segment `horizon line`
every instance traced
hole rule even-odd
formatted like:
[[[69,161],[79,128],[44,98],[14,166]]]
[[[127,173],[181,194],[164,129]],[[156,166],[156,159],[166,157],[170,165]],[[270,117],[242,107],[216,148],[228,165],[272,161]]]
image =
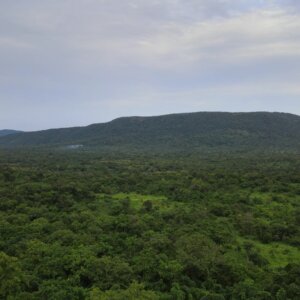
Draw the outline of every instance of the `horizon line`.
[[[17,131],[17,133],[26,133],[44,131],[63,129],[76,128],[83,128],[94,125],[101,124],[105,124],[113,122],[113,121],[125,118],[150,118],[167,116],[176,115],[192,114],[203,113],[217,113],[222,114],[220,113],[227,114],[251,114],[258,113],[279,114],[283,114],[292,115],[300,117],[300,115],[296,114],[296,113],[277,111],[269,111],[263,110],[261,111],[205,111],[183,112],[178,112],[170,113],[155,115],[133,115],[116,117],[108,121],[104,122],[89,123],[89,124],[77,126],[76,125],[72,126],[60,127],[52,127],[44,129],[30,130],[11,129],[7,128],[0,129],[0,131],[4,131],[6,130],[13,131]]]

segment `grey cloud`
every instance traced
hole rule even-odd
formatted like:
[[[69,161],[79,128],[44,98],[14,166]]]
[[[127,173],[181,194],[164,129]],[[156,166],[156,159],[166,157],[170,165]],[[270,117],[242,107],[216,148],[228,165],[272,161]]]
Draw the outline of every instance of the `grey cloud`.
[[[297,1],[235,0],[63,0],[44,1],[36,0],[20,1],[2,0],[0,6],[0,127],[13,127],[19,129],[32,129],[85,124],[97,122],[122,115],[167,113],[171,109],[177,112],[181,111],[209,109],[224,110],[266,108],[281,110],[291,110],[300,113],[300,106],[296,100],[300,93],[298,86],[300,75],[300,21]]]

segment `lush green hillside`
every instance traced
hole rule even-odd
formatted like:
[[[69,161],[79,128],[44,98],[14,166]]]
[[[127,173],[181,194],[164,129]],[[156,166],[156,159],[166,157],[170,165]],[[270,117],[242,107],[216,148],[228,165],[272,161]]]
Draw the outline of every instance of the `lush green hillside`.
[[[5,130],[0,130],[0,137],[1,137],[13,134],[20,133],[20,131],[13,130],[7,129],[3,129]]]
[[[112,149],[132,149],[165,150],[169,151],[178,150],[187,150],[194,151],[204,149],[255,149],[259,148],[286,149],[298,149],[300,145],[300,117],[292,114],[259,112],[255,113],[235,113],[202,112],[198,113],[177,114],[152,117],[135,117],[119,118],[107,123],[95,124],[85,127],[67,128],[17,134],[0,138],[0,146],[63,146],[72,145],[95,146]]]

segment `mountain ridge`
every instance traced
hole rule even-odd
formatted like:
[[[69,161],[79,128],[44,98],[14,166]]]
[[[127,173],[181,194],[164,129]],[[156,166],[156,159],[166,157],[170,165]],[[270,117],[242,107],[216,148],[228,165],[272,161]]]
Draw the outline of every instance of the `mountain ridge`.
[[[183,113],[154,116],[143,116],[121,117],[105,123],[95,123],[87,126],[51,129],[37,131],[17,133],[9,136],[0,137],[0,146],[4,147],[41,146],[49,146],[54,147],[78,144],[88,147],[146,149],[157,149],[172,150],[172,148],[183,149],[218,148],[223,147],[239,149],[246,148],[254,148],[299,149],[300,145],[300,116],[288,113],[270,112],[241,112],[237,113],[221,112],[196,112],[192,113]]]
[[[20,133],[23,131],[8,129],[3,129],[1,130],[0,131],[0,137],[1,137],[13,134]]]

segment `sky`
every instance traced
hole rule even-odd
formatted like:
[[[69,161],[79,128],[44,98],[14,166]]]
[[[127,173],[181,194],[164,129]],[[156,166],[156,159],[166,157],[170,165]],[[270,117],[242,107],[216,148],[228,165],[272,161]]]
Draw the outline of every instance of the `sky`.
[[[93,123],[106,122],[121,116],[144,116],[197,111],[278,111],[300,114],[300,0],[60,0],[43,1],[39,0],[0,0],[0,128],[7,128],[31,131],[52,128],[87,125]]]

